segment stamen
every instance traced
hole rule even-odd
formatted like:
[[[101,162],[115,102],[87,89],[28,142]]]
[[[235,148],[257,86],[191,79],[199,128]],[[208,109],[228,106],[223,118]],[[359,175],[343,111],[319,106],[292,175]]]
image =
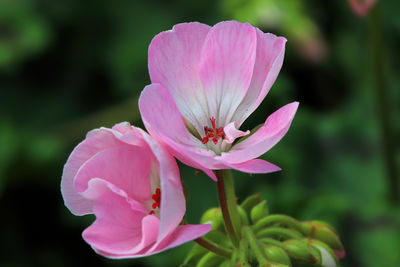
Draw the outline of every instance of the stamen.
[[[213,117],[211,117],[210,120],[212,125],[212,129],[211,129],[206,126],[204,128],[205,133],[205,137],[202,139],[202,143],[204,144],[208,143],[210,139],[211,139],[214,144],[216,144],[218,143],[218,139],[221,138],[222,140],[225,139],[225,134],[223,128],[223,127],[216,128],[216,119]]]
[[[160,188],[157,188],[155,192],[155,194],[152,194],[152,198],[154,201],[154,203],[152,205],[152,209],[154,209],[149,212],[149,215],[151,215],[155,213],[154,210],[157,208],[161,209],[160,208],[161,196],[161,192]]]

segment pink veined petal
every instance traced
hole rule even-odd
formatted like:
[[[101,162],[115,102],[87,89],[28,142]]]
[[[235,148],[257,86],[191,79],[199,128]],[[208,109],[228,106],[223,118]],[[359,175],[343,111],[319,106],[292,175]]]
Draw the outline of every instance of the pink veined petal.
[[[282,66],[284,56],[286,39],[282,37],[278,37],[270,33],[264,33],[257,28],[257,48],[256,57],[252,79],[246,95],[240,104],[235,113],[232,120],[234,121],[238,121],[240,126],[249,115],[258,107],[269,91],[276,79]]]
[[[130,198],[124,190],[105,180],[100,178],[93,178],[88,182],[88,186],[85,191],[81,192],[80,194],[87,199],[95,200],[102,196],[103,194],[107,194],[111,192],[120,196],[126,199],[126,200],[130,205],[132,210],[139,211],[143,213],[147,213],[148,212],[144,206],[139,202],[135,200]]]
[[[210,224],[200,224],[198,225],[184,225],[180,226],[173,232],[171,236],[149,251],[152,254],[160,252],[180,245],[187,242],[195,239],[202,236],[213,229]]]
[[[122,197],[110,192],[103,195],[95,201],[94,210],[96,217],[96,221],[84,231],[82,235],[85,241],[97,250],[102,250],[111,253],[121,254],[128,253],[136,253],[155,242],[158,233],[159,219],[155,216],[147,215],[144,213],[132,210],[128,202]]]
[[[279,167],[267,161],[260,159],[253,159],[242,163],[234,164],[230,164],[230,167],[237,170],[248,173],[269,173],[278,171],[282,170]]]
[[[141,131],[143,137],[149,145],[159,164],[160,168],[161,201],[160,214],[160,230],[157,239],[157,243],[161,242],[163,239],[174,231],[181,221],[186,211],[186,201],[184,196],[180,179],[179,170],[175,160],[166,150],[163,146],[152,138],[145,132]]]
[[[231,122],[231,118],[245,95],[250,84],[255,60],[257,39],[255,28],[247,23],[241,23],[233,21],[217,23],[208,33],[201,53],[200,68],[200,77],[204,87],[209,105],[210,115],[216,117],[217,126],[224,126]]]
[[[108,148],[120,146],[121,144],[114,136],[112,133],[97,129],[88,133],[88,137],[75,148],[69,157],[64,167],[61,183],[61,191],[65,204],[74,215],[83,215],[91,213],[93,204],[91,200],[87,200],[78,194],[75,189],[73,183],[74,178],[79,169],[82,165],[84,163],[98,152]]]
[[[250,132],[249,130],[245,132],[238,130],[238,128],[239,124],[235,121],[230,123],[224,127],[225,138],[225,142],[229,143],[230,144],[234,142],[236,138],[245,136],[249,134]]]
[[[206,125],[210,116],[209,115],[205,93],[198,74],[198,67],[200,59],[200,53],[205,39],[211,27],[207,25],[195,22],[175,25],[172,30],[163,32],[154,37],[149,47],[149,71],[152,83],[160,83],[169,91],[183,117],[190,121],[199,131]]]
[[[104,128],[96,129],[88,132],[85,140],[80,143],[73,151],[67,161],[64,167],[61,184],[61,190],[65,204],[74,215],[83,215],[91,213],[93,204],[91,200],[86,199],[79,195],[76,191],[73,184],[74,179],[79,169],[84,163],[98,152],[106,149],[123,145],[123,142],[133,145],[142,145],[143,141],[137,138],[132,130],[127,133],[128,130],[127,123],[121,123],[114,126],[113,129]]]
[[[139,107],[143,121],[150,134],[160,142],[166,144],[171,153],[184,163],[188,165],[206,172],[210,177],[216,180],[215,175],[209,170],[215,168],[220,168],[221,164],[215,160],[215,156],[214,152],[205,150],[205,146],[188,131],[185,126],[182,118],[172,98],[164,87],[159,84],[151,84],[143,90],[139,100]]]
[[[140,147],[127,145],[108,149],[99,152],[89,160],[82,165],[77,174],[74,181],[75,188],[77,192],[84,192],[88,187],[89,181],[94,178],[100,178],[109,182],[115,186],[125,191],[129,197],[138,201],[145,201],[151,199],[151,190],[148,178],[150,174],[150,168],[152,157],[149,150]]]
[[[297,101],[284,106],[269,116],[264,125],[251,136],[243,141],[233,146],[231,150],[227,153],[222,153],[221,160],[231,163],[240,163],[257,157],[263,154],[271,148],[285,135],[289,128],[299,104]]]
[[[187,242],[195,239],[202,236],[211,230],[211,225],[207,224],[201,225],[186,225],[180,226],[167,238],[161,243],[156,246],[151,247],[150,249],[146,249],[136,254],[114,254],[99,250],[95,249],[97,253],[109,258],[119,259],[130,258],[136,258],[140,257],[149,256],[180,245]]]

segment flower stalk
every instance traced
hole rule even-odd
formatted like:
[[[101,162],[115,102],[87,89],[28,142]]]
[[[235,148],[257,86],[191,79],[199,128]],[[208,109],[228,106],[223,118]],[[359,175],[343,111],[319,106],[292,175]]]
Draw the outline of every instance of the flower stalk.
[[[226,258],[231,258],[232,251],[226,248],[221,246],[218,244],[204,238],[201,237],[194,240],[196,243],[208,250],[216,254]]]
[[[395,143],[393,121],[391,114],[390,88],[387,73],[387,57],[384,52],[385,50],[382,31],[382,25],[380,13],[380,4],[377,4],[370,14],[368,26],[370,34],[371,43],[372,65],[372,71],[374,78],[374,86],[376,104],[378,112],[378,117],[381,128],[381,144],[386,167],[387,175],[388,193],[390,201],[395,204],[400,202],[400,194],[398,165],[397,167],[396,165]]]
[[[233,178],[231,174],[227,171],[221,170],[216,170],[218,192],[219,200],[225,227],[228,234],[231,240],[235,247],[239,246],[238,236],[237,232],[240,228],[240,218],[237,210],[235,193],[234,192]],[[225,172],[228,175],[223,176]],[[236,226],[235,228],[234,223]]]
[[[242,228],[242,231],[244,236],[248,242],[251,249],[259,264],[259,266],[267,266],[270,262],[266,259],[262,250],[261,249],[257,239],[256,238],[250,227],[246,226]]]

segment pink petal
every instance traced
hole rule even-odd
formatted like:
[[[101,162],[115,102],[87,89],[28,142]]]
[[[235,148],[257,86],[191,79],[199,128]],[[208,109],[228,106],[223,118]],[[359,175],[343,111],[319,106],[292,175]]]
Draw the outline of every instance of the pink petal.
[[[248,138],[232,147],[230,151],[226,153],[222,153],[221,160],[231,163],[241,163],[248,160],[253,159],[265,153],[271,148],[285,135],[289,128],[299,104],[297,101],[284,106],[269,116],[264,125]]]
[[[239,106],[233,117],[233,121],[238,121],[240,126],[247,117],[258,107],[269,91],[276,79],[282,66],[284,56],[286,39],[282,37],[278,37],[269,33],[264,33],[257,28],[257,48],[255,64],[250,86],[249,87],[247,93],[242,102]]]
[[[87,133],[86,139],[79,144],[73,151],[67,161],[64,167],[61,184],[61,190],[65,204],[71,211],[74,215],[82,215],[91,213],[93,204],[91,200],[86,199],[79,195],[76,191],[73,184],[74,179],[79,169],[84,163],[98,152],[105,149],[123,145],[123,142],[135,145],[143,145],[143,140],[139,140],[133,127],[126,122],[115,125],[112,129],[105,128],[95,129]]]
[[[279,167],[267,161],[260,159],[253,159],[242,163],[234,164],[230,164],[231,168],[244,172],[249,173],[269,173],[278,171],[282,170]]]
[[[98,253],[109,258],[121,259],[126,258],[136,258],[140,257],[149,256],[180,245],[187,242],[195,239],[202,236],[211,230],[211,225],[207,224],[202,225],[183,225],[178,227],[175,232],[166,239],[160,245],[154,246],[148,250],[141,251],[140,253],[134,254],[114,254],[99,250],[96,250]]]
[[[208,232],[212,230],[212,228],[210,224],[200,224],[198,225],[183,225],[176,229],[176,230],[170,237],[153,249],[149,250],[151,254],[157,253],[180,245],[187,242],[195,239],[202,236]]]
[[[250,132],[249,130],[245,132],[238,130],[238,128],[239,124],[236,122],[232,122],[225,126],[224,128],[225,138],[225,142],[229,143],[230,144],[234,142],[236,138],[245,136],[249,134]]]
[[[124,198],[129,204],[132,210],[139,211],[143,213],[148,213],[147,209],[139,202],[129,197],[127,193],[124,190],[105,180],[100,178],[92,178],[88,183],[87,189],[79,194],[84,197],[91,200],[95,200],[99,198],[104,194],[110,193],[110,192],[118,195]]]
[[[128,202],[123,198],[111,192],[103,195],[95,201],[94,212],[96,216],[96,221],[83,232],[83,237],[91,246],[97,250],[103,250],[112,253],[120,254],[127,253],[136,253],[151,244],[155,242],[158,233],[159,219],[155,216],[147,215],[144,213],[132,210]]]
[[[188,131],[185,126],[181,115],[172,98],[164,87],[158,84],[151,84],[143,90],[139,100],[139,107],[141,115],[147,130],[151,133],[152,137],[156,138],[160,142],[166,144],[171,153],[184,163],[188,165],[206,172],[210,177],[216,180],[215,175],[209,170],[216,167],[220,168],[221,165],[215,159],[215,153],[211,151],[206,151],[205,146]]]
[[[99,152],[81,166],[74,180],[75,188],[77,192],[84,192],[88,187],[89,181],[94,178],[100,178],[109,182],[115,186],[125,191],[129,197],[138,201],[145,201],[151,199],[151,190],[149,180],[146,178],[150,176],[151,160],[152,156],[147,149],[136,146],[125,145],[104,150]]]
[[[154,37],[149,47],[149,71],[152,83],[161,83],[170,93],[182,115],[194,125],[198,131],[202,131],[202,128],[207,124],[209,116],[205,94],[198,73],[198,67],[200,59],[200,53],[205,39],[211,27],[200,23],[195,22],[191,23],[183,23],[174,26],[172,30],[163,32]]]
[[[88,133],[88,137],[75,148],[69,157],[64,167],[61,184],[61,190],[65,204],[74,215],[82,215],[91,213],[93,204],[91,200],[88,200],[79,195],[75,190],[73,184],[73,180],[75,176],[82,164],[92,157],[99,151],[109,148],[120,146],[121,144],[114,136],[113,134],[107,131],[102,131],[97,129],[96,131],[92,131]]]
[[[233,114],[246,94],[248,88],[251,80],[255,60],[257,39],[255,28],[247,23],[241,23],[233,21],[217,23],[209,32],[206,39],[201,53],[200,68],[200,77],[204,87],[208,101],[210,116],[215,116],[218,127],[227,125],[231,121]]]
[[[161,242],[164,238],[174,231],[181,221],[186,211],[186,201],[184,196],[180,179],[179,170],[175,160],[167,151],[164,147],[153,139],[146,133],[142,130],[142,134],[156,158],[159,164],[160,168],[161,199],[160,216],[161,220],[157,243]]]

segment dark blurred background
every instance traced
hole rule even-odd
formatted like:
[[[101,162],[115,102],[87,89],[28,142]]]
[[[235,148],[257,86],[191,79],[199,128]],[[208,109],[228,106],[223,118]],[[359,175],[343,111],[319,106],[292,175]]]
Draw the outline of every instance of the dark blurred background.
[[[366,17],[354,15],[346,0],[329,1],[253,0],[146,1],[16,0],[0,0],[0,11],[0,266],[179,266],[191,243],[149,258],[128,260],[109,260],[97,255],[81,238],[81,231],[94,220],[91,216],[75,217],[65,208],[59,189],[63,165],[72,149],[83,139],[88,130],[102,126],[110,127],[116,122],[127,121],[142,127],[136,101],[143,87],[150,83],[147,68],[147,48],[153,36],[181,22],[197,21],[212,25],[220,21],[232,19],[249,22],[265,31],[284,36],[288,39],[284,64],[278,79],[263,103],[242,127],[248,130],[264,121],[268,114],[287,103],[298,100],[301,104],[290,130],[284,139],[263,157],[281,167],[283,172],[265,175],[251,175],[235,172],[236,189],[239,200],[258,191],[269,203],[271,212],[288,214],[302,220],[318,219],[327,221],[338,229],[347,253],[342,266],[400,266],[400,211],[399,206],[400,116],[400,3],[395,0],[380,1]],[[216,184],[204,175],[196,175],[193,169],[181,165],[182,178],[189,191],[187,209],[189,222],[196,223],[205,210],[217,204]]]

